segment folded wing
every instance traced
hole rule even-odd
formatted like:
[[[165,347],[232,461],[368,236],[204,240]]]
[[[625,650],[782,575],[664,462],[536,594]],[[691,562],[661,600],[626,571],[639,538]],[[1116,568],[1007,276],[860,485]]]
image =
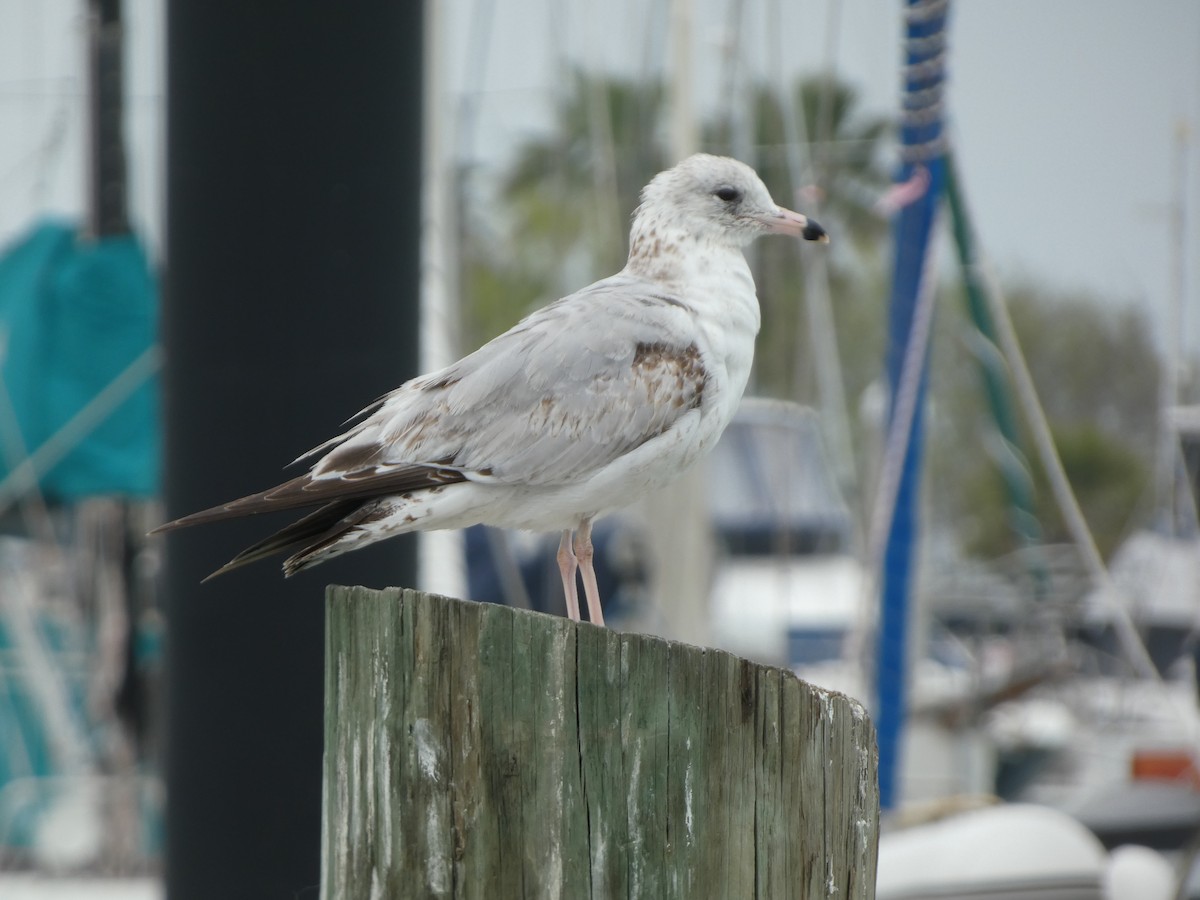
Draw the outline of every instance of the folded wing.
[[[410,381],[382,399],[364,419],[308,455],[322,454],[309,472],[267,490],[167,523],[162,530],[265,512],[402,494],[465,481],[546,486],[577,482],[674,426],[682,416],[703,405],[707,380],[705,356],[687,304],[642,280],[622,275],[607,279],[534,313],[507,332],[445,370]]]

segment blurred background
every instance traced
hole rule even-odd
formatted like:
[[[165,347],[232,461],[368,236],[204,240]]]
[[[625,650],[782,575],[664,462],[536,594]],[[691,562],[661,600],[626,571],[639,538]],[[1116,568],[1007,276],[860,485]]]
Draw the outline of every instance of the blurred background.
[[[426,4],[423,34],[396,35],[397,54],[419,45],[421,78],[391,88],[423,100],[416,160],[397,160],[420,185],[407,199],[420,230],[420,263],[403,303],[421,312],[394,336],[421,346],[381,387],[456,359],[538,307],[623,266],[629,217],[648,178],[694,149],[736,156],[756,167],[778,202],[818,218],[833,238],[827,251],[773,239],[749,250],[764,317],[748,399],[709,463],[671,492],[597,526],[598,570],[613,626],[723,647],[859,697],[881,723],[889,828],[881,848],[880,896],[1009,895],[1005,883],[1072,882],[1082,897],[1200,895],[1200,876],[1186,876],[1200,842],[1200,701],[1196,679],[1200,565],[1196,504],[1200,456],[1200,232],[1200,5],[1184,0],[1135,5],[1108,0],[975,0],[952,7],[943,32],[913,39],[904,4],[848,0],[452,1]],[[164,439],[164,318],[194,298],[170,273],[172,241],[195,225],[171,168],[167,97],[204,96],[203,72],[168,64],[168,47],[187,47],[183,0],[0,0],[0,897],[161,897],[171,796],[163,777],[168,706],[166,634],[197,598],[171,597],[163,541],[143,537],[164,512],[172,442]],[[552,537],[476,530],[421,538],[415,580],[426,590],[562,613]],[[278,4],[270,38],[208,61],[273,114],[270,91],[294,82],[279,48],[301,34],[312,66],[347,53],[346,35],[307,4]],[[295,442],[268,454],[276,468],[325,437],[375,394],[334,388],[325,408],[290,423]],[[335,279],[291,297],[287,328],[313,332],[342,302]],[[306,109],[313,122],[380,131],[387,112],[347,96]],[[319,627],[319,593],[343,571],[270,588]],[[1017,849],[995,865],[941,872],[921,854],[973,859],[1007,841]],[[927,200],[940,211],[926,245],[906,244],[903,218]],[[281,157],[249,148],[248,180],[280,181]],[[900,391],[909,346],[922,373],[906,420]],[[236,654],[216,642],[187,651],[232,672]],[[188,550],[216,569],[232,545],[196,541]],[[297,840],[315,856],[319,810],[310,803]],[[304,871],[279,896],[315,896],[315,875]],[[923,85],[912,56],[936,60],[937,84]],[[218,441],[209,454],[217,470],[239,468]],[[905,253],[926,277],[904,293]],[[937,133],[916,148],[915,110]],[[898,574],[896,520],[911,519]],[[265,485],[213,476],[239,493]],[[683,546],[689,565],[671,567],[672,549]],[[172,117],[176,138],[199,124]],[[1043,855],[1019,852],[1035,833]],[[340,349],[324,365],[352,365]],[[277,228],[268,207],[256,227]]]

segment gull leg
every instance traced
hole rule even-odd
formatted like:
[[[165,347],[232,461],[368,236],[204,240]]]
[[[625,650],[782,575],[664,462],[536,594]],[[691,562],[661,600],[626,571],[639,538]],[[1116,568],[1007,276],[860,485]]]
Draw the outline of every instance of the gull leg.
[[[578,599],[576,580],[577,560],[572,548],[571,529],[563,531],[557,556],[557,560],[563,584],[568,616],[573,621],[581,621]]]
[[[593,566],[594,553],[591,538],[592,522],[590,518],[583,521],[576,533],[574,550],[581,572],[590,620],[594,624],[604,627],[604,620],[597,581]]]

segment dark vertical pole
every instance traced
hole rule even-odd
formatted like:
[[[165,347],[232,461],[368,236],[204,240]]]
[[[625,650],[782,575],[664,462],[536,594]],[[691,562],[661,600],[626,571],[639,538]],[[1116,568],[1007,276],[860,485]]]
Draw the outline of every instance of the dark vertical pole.
[[[167,513],[177,516],[281,481],[287,461],[336,432],[342,420],[415,372],[421,139],[422,6],[419,2],[284,0],[170,0],[168,7],[167,267],[166,300]],[[264,563],[202,585],[199,580],[244,545],[281,523],[272,518],[180,533],[169,540],[166,585],[168,614],[167,888],[170,899],[316,897],[319,866],[322,730],[323,589],[326,583],[412,584],[415,565],[414,545],[407,537],[359,552],[284,582],[277,567]]]
[[[88,232],[92,237],[99,238],[126,234],[129,230],[127,206],[126,161],[123,134],[123,36],[120,0],[89,0],[89,183]]]

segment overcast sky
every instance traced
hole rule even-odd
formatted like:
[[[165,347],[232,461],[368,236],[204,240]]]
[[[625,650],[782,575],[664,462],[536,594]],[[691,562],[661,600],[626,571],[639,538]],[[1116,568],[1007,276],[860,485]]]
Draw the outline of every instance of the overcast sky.
[[[1200,1],[1158,0],[1139,4],[1109,0],[964,0],[952,8],[949,105],[953,134],[982,243],[1003,271],[1146,306],[1161,329],[1169,291],[1169,206],[1175,199],[1172,178],[1174,135],[1181,122],[1192,128],[1186,171],[1188,210],[1185,332],[1190,347],[1200,350],[1200,227]],[[564,65],[573,63],[628,74],[661,75],[668,48],[668,5],[634,0],[446,0],[441,56],[445,88],[435,106],[448,128],[460,120],[462,96],[470,97],[479,116],[469,149],[477,156],[511,146],[547,122]],[[80,79],[83,0],[0,0],[0,242],[13,238],[40,211],[78,214],[82,199],[83,106]],[[877,0],[744,0],[740,32],[731,27],[733,0],[694,0],[694,87],[700,108],[716,104],[729,59],[764,78],[779,80],[829,64],[861,90],[866,107],[881,114],[897,107],[902,4]],[[161,231],[162,0],[125,0],[130,33],[128,134],[133,165],[132,207],[155,247]]]

